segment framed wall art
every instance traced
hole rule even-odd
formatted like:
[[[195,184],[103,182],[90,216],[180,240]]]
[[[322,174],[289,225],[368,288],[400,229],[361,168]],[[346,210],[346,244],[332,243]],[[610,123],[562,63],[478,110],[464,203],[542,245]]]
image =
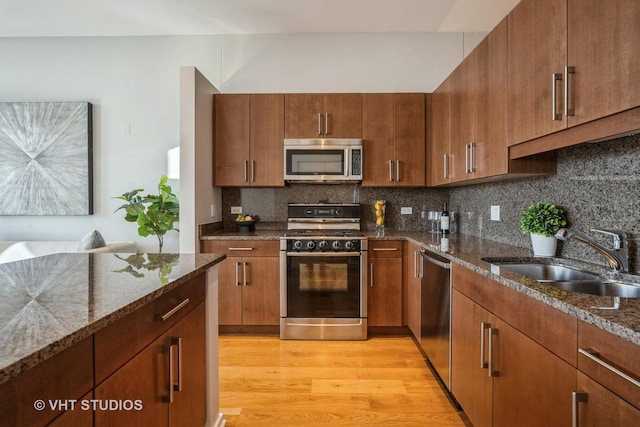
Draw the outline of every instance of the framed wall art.
[[[92,143],[92,104],[85,102],[10,102],[0,104],[0,215],[27,216],[65,216],[93,214]]]

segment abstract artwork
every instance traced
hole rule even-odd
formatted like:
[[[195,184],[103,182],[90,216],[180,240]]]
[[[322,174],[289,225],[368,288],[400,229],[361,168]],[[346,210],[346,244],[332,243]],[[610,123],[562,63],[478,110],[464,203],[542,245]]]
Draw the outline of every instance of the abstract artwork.
[[[0,215],[43,216],[89,215],[93,213],[92,188],[92,104],[85,102],[14,102],[0,104]]]

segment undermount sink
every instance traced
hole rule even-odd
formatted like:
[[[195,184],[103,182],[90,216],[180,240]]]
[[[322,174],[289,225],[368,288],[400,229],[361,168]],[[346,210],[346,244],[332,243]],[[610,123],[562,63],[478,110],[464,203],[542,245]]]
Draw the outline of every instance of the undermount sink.
[[[533,259],[529,260],[501,258],[483,258],[483,260],[499,267],[562,290],[584,294],[588,294],[600,296],[609,296],[627,298],[640,298],[640,283],[631,283],[605,278],[596,273],[560,264],[546,262],[542,259]]]

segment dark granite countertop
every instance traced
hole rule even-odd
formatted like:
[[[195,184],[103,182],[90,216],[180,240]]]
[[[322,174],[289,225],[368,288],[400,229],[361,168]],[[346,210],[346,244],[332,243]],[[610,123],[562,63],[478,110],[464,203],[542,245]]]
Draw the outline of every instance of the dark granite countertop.
[[[225,255],[209,254],[126,254],[101,253],[96,254],[75,253],[44,256],[0,265],[0,384],[71,346],[131,312],[188,281],[224,259]]]
[[[440,237],[429,233],[405,231],[387,231],[384,237],[376,237],[374,232],[364,232],[370,240],[407,240],[428,249],[480,274],[529,296],[635,344],[640,346],[640,299],[622,299],[621,306],[618,310],[605,310],[592,308],[612,305],[612,297],[601,297],[570,292],[540,283],[504,269],[500,269],[481,259],[487,257],[531,257],[533,252],[529,249],[460,234],[450,234],[449,252],[440,251]],[[277,240],[285,231],[270,230],[249,233],[223,232],[206,235],[200,238],[211,240]],[[573,260],[554,258],[554,262],[580,267],[603,274],[605,267]]]

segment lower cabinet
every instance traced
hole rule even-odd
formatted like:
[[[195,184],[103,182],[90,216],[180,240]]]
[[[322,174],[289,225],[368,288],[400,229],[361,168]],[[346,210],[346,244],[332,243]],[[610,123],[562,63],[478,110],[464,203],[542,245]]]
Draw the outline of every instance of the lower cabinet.
[[[115,402],[123,405],[124,410],[101,410],[98,406],[95,411],[95,426],[134,425],[175,426],[203,426],[206,420],[205,329],[205,303],[200,303],[195,309],[149,345],[94,389],[94,399],[100,402]]]
[[[370,240],[368,248],[368,259],[369,265],[367,297],[367,318],[368,326],[402,326],[402,320],[402,241]]]
[[[279,241],[227,240],[209,240],[203,242],[203,252],[214,253],[224,253],[228,258],[219,265],[219,289],[218,293],[219,319],[219,325],[261,325],[272,326],[279,325],[280,318],[279,305]]]
[[[423,269],[422,266],[422,258],[420,255],[420,246],[413,243],[407,243],[405,254],[405,267],[404,276],[406,280],[407,298],[406,309],[407,313],[406,318],[406,323],[413,335],[419,340],[421,335],[421,281]]]
[[[527,328],[516,328],[510,322],[510,310],[501,311],[502,302],[514,296],[509,293],[505,297],[505,287],[454,263],[453,269],[452,318],[452,392],[475,427],[492,426],[508,427],[515,426],[570,426],[572,417],[572,394],[576,387],[576,368],[527,335]],[[518,310],[532,313],[527,308],[530,297],[522,294]],[[481,302],[492,301],[496,303],[488,307],[483,306],[473,299],[476,288]],[[531,329],[541,329],[535,323],[543,320],[530,316]]]

